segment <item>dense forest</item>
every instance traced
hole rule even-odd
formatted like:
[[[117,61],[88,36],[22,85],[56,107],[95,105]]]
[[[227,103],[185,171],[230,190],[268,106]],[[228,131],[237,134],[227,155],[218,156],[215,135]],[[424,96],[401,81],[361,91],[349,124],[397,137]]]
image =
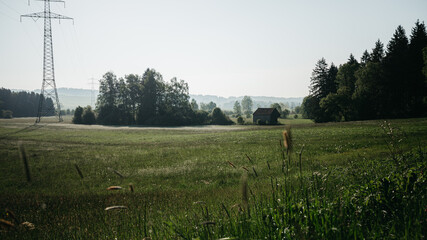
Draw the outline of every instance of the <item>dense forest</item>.
[[[2,88],[0,90],[0,118],[25,117],[36,117],[37,115],[38,106],[40,98],[40,94],[32,92],[31,93],[23,91],[18,92],[14,92],[8,89]],[[49,98],[44,102],[44,108],[49,109],[54,109],[53,105],[53,101]],[[47,115],[53,115],[53,111],[51,113]]]
[[[416,117],[426,116],[427,112],[427,37],[425,24],[417,21],[408,40],[403,27],[399,26],[385,49],[382,42],[378,40],[371,52],[365,51],[359,62],[351,54],[347,62],[337,67],[333,63],[329,66],[324,58],[318,61],[312,73],[310,91],[309,96],[305,97],[302,106],[305,117],[313,119],[317,122],[361,120],[372,119]]]
[[[99,93],[96,106],[97,117],[96,122],[100,124],[125,125],[130,125],[134,124],[143,125],[181,125],[204,124],[232,124],[233,122],[218,108],[214,107],[211,112],[199,110],[196,101],[190,101],[188,84],[182,80],[178,81],[175,77],[168,82],[164,81],[161,74],[152,69],[147,69],[142,76],[131,74],[119,79],[111,72],[107,72],[100,81]],[[75,115],[75,119],[84,119],[83,115]],[[83,111],[76,111],[78,114],[86,112],[91,112],[85,108]]]

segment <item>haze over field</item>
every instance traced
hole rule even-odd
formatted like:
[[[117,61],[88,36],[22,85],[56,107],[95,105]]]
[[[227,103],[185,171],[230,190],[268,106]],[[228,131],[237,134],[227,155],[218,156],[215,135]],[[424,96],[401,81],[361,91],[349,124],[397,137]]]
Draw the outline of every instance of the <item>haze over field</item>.
[[[62,109],[73,109],[79,106],[86,107],[84,106],[90,105],[95,108],[96,101],[99,91],[94,89],[92,96],[92,90],[86,89],[64,88],[58,88],[58,93],[61,104]],[[207,103],[212,102],[216,103],[219,108],[226,110],[233,110],[233,106],[236,100],[240,102],[243,98],[243,96],[229,97],[224,97],[213,95],[196,95],[190,94],[190,98],[195,100],[199,103]],[[287,98],[260,96],[251,96],[254,102],[254,107],[268,107],[274,103],[287,103],[290,108],[301,105],[303,98],[301,97],[291,98]],[[11,90],[17,92],[22,91],[26,91],[28,90],[16,89]],[[31,90],[36,93],[40,93],[40,89]]]

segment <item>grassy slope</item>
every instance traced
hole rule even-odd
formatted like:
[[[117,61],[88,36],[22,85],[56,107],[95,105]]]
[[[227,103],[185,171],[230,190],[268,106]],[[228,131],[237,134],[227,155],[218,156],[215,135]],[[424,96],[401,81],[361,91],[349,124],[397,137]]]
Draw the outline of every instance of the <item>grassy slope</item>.
[[[30,237],[67,237],[90,236],[94,238],[121,236],[126,238],[145,235],[162,236],[170,234],[163,224],[172,217],[181,218],[187,214],[199,214],[199,206],[193,202],[205,201],[208,206],[217,206],[223,203],[229,207],[240,201],[239,184],[245,166],[249,171],[249,187],[256,195],[268,191],[271,177],[280,179],[283,175],[281,171],[281,150],[279,144],[283,127],[231,126],[229,130],[217,129],[157,129],[123,128],[100,129],[96,128],[66,129],[54,124],[49,124],[19,132],[27,124],[23,119],[21,126],[13,120],[1,120],[0,127],[0,182],[1,189],[0,209],[8,208],[16,212],[19,218],[36,224],[36,230],[31,232],[14,231],[3,234],[7,237],[13,237],[17,234]],[[349,176],[345,178],[335,178],[336,184],[356,183],[365,181],[363,174],[378,171],[372,163],[365,159],[382,159],[389,156],[386,143],[387,137],[379,127],[380,121],[368,121],[336,124],[312,124],[294,125],[293,132],[295,149],[299,150],[304,143],[303,164],[304,173],[334,171]],[[400,127],[407,135],[401,145],[404,150],[409,150],[419,145],[425,147],[427,140],[427,119],[391,120],[393,125]],[[27,150],[33,182],[27,184],[17,146],[20,140]],[[119,192],[110,192],[105,189],[113,184],[126,187],[130,182],[135,186],[135,194],[125,190]],[[105,212],[103,208],[115,204],[129,206],[126,214]],[[85,177],[81,180],[73,164],[79,165]],[[357,166],[366,172],[352,172],[352,166]],[[118,171],[126,177],[120,178],[112,169]],[[237,168],[231,167],[226,161],[232,162]],[[252,159],[252,163],[246,158],[246,154]],[[257,178],[252,168],[256,168]],[[290,173],[296,172],[295,166]],[[1,218],[8,218],[2,213]],[[269,171],[267,161],[271,167]],[[291,157],[296,159],[296,154]]]

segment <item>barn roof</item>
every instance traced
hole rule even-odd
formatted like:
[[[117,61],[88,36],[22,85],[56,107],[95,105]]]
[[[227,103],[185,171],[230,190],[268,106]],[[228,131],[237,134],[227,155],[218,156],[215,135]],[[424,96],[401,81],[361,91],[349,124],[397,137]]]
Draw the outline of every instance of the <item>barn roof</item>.
[[[252,114],[255,115],[272,115],[273,113],[275,114],[279,114],[279,113],[276,108],[259,108]]]

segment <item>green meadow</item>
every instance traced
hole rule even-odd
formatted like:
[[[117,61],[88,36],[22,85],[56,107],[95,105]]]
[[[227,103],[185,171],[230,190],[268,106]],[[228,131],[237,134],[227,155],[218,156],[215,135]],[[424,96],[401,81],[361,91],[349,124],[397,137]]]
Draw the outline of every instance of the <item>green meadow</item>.
[[[0,229],[0,239],[222,239],[425,239],[427,232],[427,194],[426,173],[427,119],[385,120],[338,123],[315,124],[306,119],[289,119],[276,126],[235,125],[231,126],[202,126],[159,128],[153,127],[129,127],[73,125],[67,120],[63,123],[45,122],[32,126],[34,119],[20,119],[0,120],[0,219],[4,219]],[[292,149],[283,147],[283,131],[287,125],[291,125]],[[35,227],[25,227],[21,222],[31,222]],[[121,186],[120,190],[106,190],[112,186]],[[29,172],[27,177],[24,162],[25,158]],[[117,209],[105,210],[112,206],[122,206]]]

